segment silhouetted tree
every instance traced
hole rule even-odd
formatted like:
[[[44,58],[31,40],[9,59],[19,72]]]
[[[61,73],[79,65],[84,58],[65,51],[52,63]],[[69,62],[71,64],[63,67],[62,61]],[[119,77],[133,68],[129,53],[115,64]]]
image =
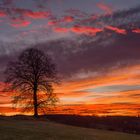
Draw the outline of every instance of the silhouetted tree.
[[[8,86],[7,91],[12,91],[14,92],[13,99],[13,103],[17,106],[19,102],[24,111],[26,111],[32,109],[34,109],[34,116],[38,118],[38,108],[40,111],[44,111],[50,106],[55,105],[55,104],[58,100],[58,99],[53,91],[53,84],[57,82],[56,73],[56,69],[50,58],[46,55],[41,50],[33,48],[30,48],[23,51],[16,61],[12,62],[9,63],[5,71],[6,77],[6,83],[8,83]]]

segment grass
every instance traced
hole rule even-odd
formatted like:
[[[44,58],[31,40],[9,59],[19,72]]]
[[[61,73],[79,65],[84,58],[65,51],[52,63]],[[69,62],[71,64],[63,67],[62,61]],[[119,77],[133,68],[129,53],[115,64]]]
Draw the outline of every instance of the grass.
[[[116,132],[101,130],[84,128],[71,126],[60,124],[55,123],[47,121],[26,120],[0,120],[0,140],[140,140],[140,135],[128,134],[124,133]]]

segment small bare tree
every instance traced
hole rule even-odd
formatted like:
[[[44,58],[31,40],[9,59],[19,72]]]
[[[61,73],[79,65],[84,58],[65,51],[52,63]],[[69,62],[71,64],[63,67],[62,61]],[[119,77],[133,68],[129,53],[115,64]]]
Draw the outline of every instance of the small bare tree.
[[[7,91],[12,91],[14,92],[13,99],[13,103],[17,105],[19,103],[20,103],[25,111],[27,110],[34,109],[34,116],[38,118],[38,112],[45,109],[49,106],[51,106],[55,104],[58,100],[58,99],[53,91],[53,84],[57,82],[56,73],[56,69],[50,58],[41,51],[41,50],[33,48],[30,48],[23,51],[16,61],[12,62],[9,63],[5,71],[6,81],[7,82],[9,86],[8,85]]]

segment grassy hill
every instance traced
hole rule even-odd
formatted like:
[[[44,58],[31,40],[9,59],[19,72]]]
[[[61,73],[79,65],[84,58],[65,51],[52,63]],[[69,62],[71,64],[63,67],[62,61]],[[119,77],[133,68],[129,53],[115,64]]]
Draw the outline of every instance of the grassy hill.
[[[129,133],[134,134],[140,134],[140,117],[128,116],[104,116],[100,117],[96,116],[85,116],[71,115],[59,114],[55,114],[53,115],[47,115],[46,118],[50,120],[51,121],[57,122],[63,124],[68,124],[68,125],[84,127],[88,128],[101,129],[114,131],[121,132]],[[43,117],[45,118],[45,116]]]
[[[29,120],[15,119],[0,119],[0,140],[140,140],[140,135],[129,134],[117,132],[114,132],[102,130],[93,129],[85,128],[71,126],[60,124],[55,123],[48,121]]]

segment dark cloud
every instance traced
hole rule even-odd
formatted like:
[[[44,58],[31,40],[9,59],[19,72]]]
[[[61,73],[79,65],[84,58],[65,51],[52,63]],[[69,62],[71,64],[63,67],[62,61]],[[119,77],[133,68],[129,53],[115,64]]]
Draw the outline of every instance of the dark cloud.
[[[140,63],[140,47],[139,34],[132,31],[128,29],[129,23],[133,24],[135,28],[138,27],[140,12],[140,8],[138,7],[132,9],[115,13],[112,15],[108,15],[102,16],[93,21],[89,21],[90,28],[96,23],[101,22],[111,28],[105,29],[101,32],[97,33],[96,36],[84,35],[79,35],[74,38],[62,39],[55,40],[51,41],[47,41],[42,43],[37,43],[33,46],[41,49],[45,52],[50,54],[53,58],[58,67],[59,72],[65,77],[70,76],[81,71],[88,72],[88,71],[97,72],[106,72],[111,69],[123,67],[127,65],[132,65]],[[12,49],[15,48],[14,55],[15,56],[24,48],[17,48],[21,45],[16,44],[11,47],[5,47],[8,44],[4,44],[4,46],[0,46],[1,52],[3,52],[0,61],[1,68],[3,68],[5,63],[13,57]],[[25,13],[25,11],[21,9],[21,13]],[[123,35],[117,32],[123,32]],[[82,27],[82,23],[80,20],[79,25],[80,23]],[[42,37],[44,35],[42,32]],[[132,19],[135,17],[135,20]],[[38,16],[40,17],[40,13]],[[30,43],[30,47],[32,46]],[[76,11],[71,11],[74,12]]]
[[[36,46],[45,51],[51,53],[54,58],[55,62],[56,62],[61,73],[65,74],[68,76],[81,71],[82,70],[86,72],[90,71],[101,72],[105,72],[110,69],[112,70],[113,67],[118,68],[123,67],[129,65],[139,64],[140,62],[140,48],[139,35],[131,33],[124,36],[120,35],[115,36],[115,40],[111,43],[110,44],[105,46],[101,46],[100,43],[101,39],[99,39],[94,42],[85,42],[85,41],[80,44],[78,42],[71,40],[62,40],[52,41],[48,43],[40,44],[36,45]]]

